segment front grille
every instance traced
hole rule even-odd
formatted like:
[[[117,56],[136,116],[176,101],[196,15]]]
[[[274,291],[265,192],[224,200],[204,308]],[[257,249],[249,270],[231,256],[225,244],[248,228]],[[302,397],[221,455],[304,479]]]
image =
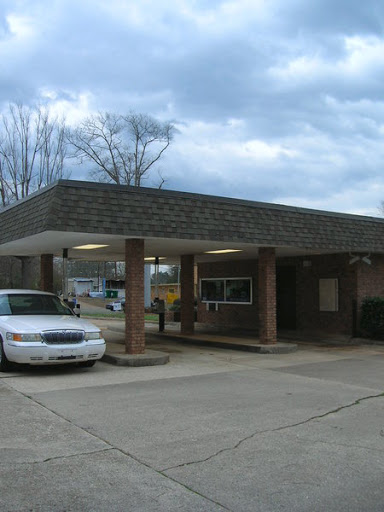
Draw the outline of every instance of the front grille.
[[[74,344],[82,342],[84,339],[84,331],[80,330],[59,330],[55,331],[43,331],[41,334],[44,341],[48,344]]]

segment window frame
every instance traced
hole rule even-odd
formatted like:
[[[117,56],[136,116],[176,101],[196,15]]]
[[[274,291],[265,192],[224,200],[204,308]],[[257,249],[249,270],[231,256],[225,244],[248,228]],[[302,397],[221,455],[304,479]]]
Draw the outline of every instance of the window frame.
[[[201,303],[209,304],[213,303],[220,304],[226,304],[249,305],[253,304],[253,277],[216,277],[214,278],[200,278],[199,283],[199,294]],[[245,301],[227,300],[227,282],[231,281],[245,281],[249,283],[249,300]],[[210,300],[204,300],[202,295],[203,291],[203,282],[208,282],[210,281],[223,282],[223,300],[218,299]]]

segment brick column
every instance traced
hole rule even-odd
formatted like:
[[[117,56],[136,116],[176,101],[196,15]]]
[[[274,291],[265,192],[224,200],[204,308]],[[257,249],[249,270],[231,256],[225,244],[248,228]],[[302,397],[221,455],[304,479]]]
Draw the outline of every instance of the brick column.
[[[22,288],[27,289],[35,289],[38,285],[38,281],[36,278],[37,271],[36,266],[38,264],[37,259],[31,256],[20,256],[19,258],[21,261],[21,272]]]
[[[42,254],[40,260],[40,290],[48,292],[53,292],[53,254]]]
[[[130,354],[141,354],[145,352],[145,345],[144,288],[144,240],[140,239],[127,239],[125,242],[125,256],[126,270],[125,295],[126,299],[125,306],[125,334],[126,352]]]
[[[275,248],[259,248],[258,272],[259,318],[259,333],[260,343],[265,344],[273,344],[277,342],[276,313],[276,271]]]
[[[181,258],[181,273],[180,277],[181,291],[181,334],[194,334],[194,255],[183,255]]]

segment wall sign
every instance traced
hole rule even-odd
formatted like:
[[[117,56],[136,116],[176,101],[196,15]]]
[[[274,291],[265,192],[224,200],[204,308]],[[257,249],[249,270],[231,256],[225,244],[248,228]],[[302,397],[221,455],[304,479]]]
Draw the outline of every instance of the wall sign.
[[[338,278],[330,278],[328,279],[319,279],[319,307],[320,311],[329,311],[338,312]]]

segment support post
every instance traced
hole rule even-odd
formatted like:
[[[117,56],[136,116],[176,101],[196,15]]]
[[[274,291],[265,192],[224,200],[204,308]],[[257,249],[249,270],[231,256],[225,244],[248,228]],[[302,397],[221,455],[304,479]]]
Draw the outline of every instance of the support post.
[[[20,256],[19,258],[21,261],[21,273],[22,289],[33,289],[38,286],[38,282],[36,279],[36,275],[37,271],[35,266],[36,258],[29,256]]]
[[[180,329],[182,334],[194,334],[194,259],[194,255],[181,255],[181,306],[180,313],[181,321],[181,325]]]
[[[271,247],[259,249],[258,271],[259,303],[259,333],[260,343],[265,344],[273,344],[277,342],[276,302],[276,270],[275,249]]]
[[[63,300],[68,303],[68,250],[66,247],[64,250],[63,248],[62,265],[63,263],[62,272],[62,288]]]
[[[145,352],[145,318],[144,295],[144,240],[140,239],[127,239],[125,242],[125,258],[126,268],[125,291],[126,302],[125,303],[125,331],[126,353],[133,354],[141,354]]]

